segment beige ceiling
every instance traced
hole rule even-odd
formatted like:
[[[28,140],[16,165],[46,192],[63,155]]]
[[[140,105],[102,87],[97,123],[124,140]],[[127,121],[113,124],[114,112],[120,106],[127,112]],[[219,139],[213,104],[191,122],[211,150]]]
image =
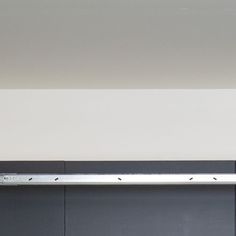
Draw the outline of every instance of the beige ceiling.
[[[0,88],[236,88],[236,0],[230,0],[88,0],[0,0]]]

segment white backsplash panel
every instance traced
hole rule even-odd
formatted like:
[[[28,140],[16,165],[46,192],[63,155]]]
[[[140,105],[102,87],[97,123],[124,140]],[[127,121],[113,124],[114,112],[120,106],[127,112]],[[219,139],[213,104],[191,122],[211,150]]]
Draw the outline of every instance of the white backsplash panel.
[[[224,160],[236,158],[236,90],[0,90],[0,160],[206,160]]]

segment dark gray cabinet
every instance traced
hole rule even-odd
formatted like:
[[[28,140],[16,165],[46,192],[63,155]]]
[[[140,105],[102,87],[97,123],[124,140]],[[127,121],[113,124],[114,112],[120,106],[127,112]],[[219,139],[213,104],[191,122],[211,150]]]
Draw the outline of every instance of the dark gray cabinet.
[[[0,235],[3,236],[64,236],[64,187],[36,186],[37,187],[27,186],[16,186],[14,187],[0,187]],[[62,162],[0,162],[0,173],[64,173],[64,163]]]
[[[95,236],[141,236],[145,235],[152,236],[162,235],[175,236],[235,236],[235,191],[234,186],[201,186],[74,186],[58,187],[54,186],[42,187],[0,187],[0,235],[9,236],[17,235],[22,236],[34,235],[47,236]],[[0,162],[0,172],[29,173],[36,172],[47,173],[217,173],[235,173],[235,162],[230,162]]]

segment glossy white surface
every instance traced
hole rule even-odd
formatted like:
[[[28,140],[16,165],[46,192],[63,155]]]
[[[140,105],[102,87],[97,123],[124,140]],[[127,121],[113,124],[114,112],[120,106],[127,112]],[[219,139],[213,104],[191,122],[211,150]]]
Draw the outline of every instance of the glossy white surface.
[[[185,160],[225,159],[236,159],[236,90],[0,90],[0,160]]]

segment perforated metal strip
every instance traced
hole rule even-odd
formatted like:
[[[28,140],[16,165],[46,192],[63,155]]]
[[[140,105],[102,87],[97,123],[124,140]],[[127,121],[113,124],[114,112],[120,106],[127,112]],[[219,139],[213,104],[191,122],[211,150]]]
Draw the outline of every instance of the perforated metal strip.
[[[0,174],[0,184],[5,186],[24,185],[232,185],[236,184],[236,174],[219,174],[214,174]]]

